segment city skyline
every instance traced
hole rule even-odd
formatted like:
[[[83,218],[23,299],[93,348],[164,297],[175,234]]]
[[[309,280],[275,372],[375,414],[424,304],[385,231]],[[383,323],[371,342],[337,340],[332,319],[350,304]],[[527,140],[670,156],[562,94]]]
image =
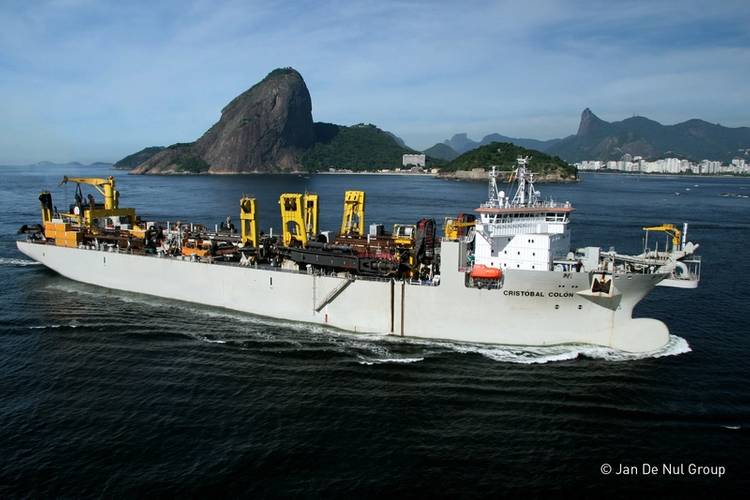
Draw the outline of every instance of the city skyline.
[[[15,3],[0,5],[3,28],[0,35],[0,87],[5,101],[0,113],[0,164],[22,164],[40,161],[114,161],[147,146],[192,141],[218,119],[221,108],[276,67],[292,66],[301,72],[311,92],[314,120],[345,124],[368,122],[401,136],[409,146],[421,150],[463,131],[477,139],[491,133],[539,139],[559,138],[575,133],[582,108],[591,107],[606,121],[639,114],[668,125],[694,118],[733,127],[748,125],[744,112],[750,73],[750,13],[742,2],[626,2],[615,6],[572,1],[461,3],[386,2],[375,5],[359,2],[283,2],[272,7],[244,2],[203,2],[117,3],[68,0],[27,4]]]

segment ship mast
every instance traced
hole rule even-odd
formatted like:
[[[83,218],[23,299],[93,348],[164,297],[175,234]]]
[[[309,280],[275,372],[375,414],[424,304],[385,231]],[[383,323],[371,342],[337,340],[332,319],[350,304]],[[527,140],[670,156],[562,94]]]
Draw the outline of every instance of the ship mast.
[[[512,204],[518,206],[532,206],[536,204],[540,193],[535,190],[534,185],[534,175],[527,167],[531,157],[517,157],[517,163],[516,176],[518,184],[517,190],[513,199]]]
[[[498,175],[497,171],[497,167],[493,165],[489,174],[488,196],[488,200],[487,205],[491,207],[501,207],[503,203],[504,199],[504,193],[499,191],[496,180]]]

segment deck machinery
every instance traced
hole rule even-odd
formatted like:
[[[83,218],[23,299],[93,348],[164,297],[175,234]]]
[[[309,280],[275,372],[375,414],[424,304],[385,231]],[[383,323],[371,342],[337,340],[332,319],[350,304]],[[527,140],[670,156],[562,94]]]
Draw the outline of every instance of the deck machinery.
[[[347,274],[386,278],[431,279],[436,272],[438,261],[435,233],[436,225],[433,219],[422,219],[412,225],[396,224],[392,233],[384,231],[382,225],[374,224],[367,232],[365,222],[365,191],[345,191],[341,228],[337,233],[319,231],[319,197],[313,193],[282,193],[278,201],[282,226],[280,236],[260,231],[257,198],[243,195],[239,203],[239,233],[229,218],[213,231],[200,224],[142,222],[133,208],[121,208],[114,178],[65,178],[62,183],[76,183],[75,199],[68,212],[61,212],[53,205],[51,192],[41,192],[42,226],[24,227],[20,230],[59,246],[77,247],[81,245],[100,247],[107,246],[136,253],[161,253],[209,261],[238,261],[244,265],[265,265],[324,274]],[[80,185],[92,185],[104,198],[104,203],[97,203],[91,193],[85,199]]]

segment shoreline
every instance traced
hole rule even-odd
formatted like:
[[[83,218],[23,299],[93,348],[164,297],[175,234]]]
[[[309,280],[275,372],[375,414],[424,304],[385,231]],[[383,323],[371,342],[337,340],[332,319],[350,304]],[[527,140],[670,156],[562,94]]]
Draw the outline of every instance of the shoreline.
[[[404,172],[376,172],[365,171],[361,172],[315,172],[308,175],[362,175],[385,176],[409,176],[432,177],[438,177],[441,175],[437,173],[426,173]]]
[[[660,173],[633,172],[617,171],[600,172],[598,171],[583,171],[579,170],[579,175],[583,174],[584,175],[590,174],[597,175],[623,175],[649,177],[669,177],[692,178],[696,179],[705,178],[750,178],[750,174],[732,174],[728,173],[716,174],[694,174],[676,173],[672,174]]]

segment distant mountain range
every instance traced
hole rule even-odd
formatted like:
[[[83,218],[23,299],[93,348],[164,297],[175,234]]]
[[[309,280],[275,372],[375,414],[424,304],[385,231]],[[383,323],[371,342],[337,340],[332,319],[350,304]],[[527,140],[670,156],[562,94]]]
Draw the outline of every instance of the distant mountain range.
[[[590,159],[613,160],[619,159],[625,154],[647,158],[679,157],[698,161],[704,159],[727,161],[741,154],[740,150],[750,149],[750,127],[731,128],[709,123],[699,119],[693,119],[673,125],[663,125],[647,118],[638,116],[615,122],[607,122],[599,118],[588,108],[583,111],[578,131],[575,135],[566,138],[553,145],[546,151],[569,161],[578,161]]]
[[[367,170],[400,167],[402,154],[415,153],[396,135],[370,124],[347,126],[313,121],[311,97],[302,76],[292,68],[280,68],[272,71],[262,80],[229,102],[221,111],[220,119],[195,142],[147,147],[118,161],[114,167],[130,169],[132,173],[199,173],[290,172],[336,169]],[[706,159],[728,161],[741,154],[746,156],[750,148],[750,127],[729,128],[695,119],[673,125],[664,125],[643,117],[633,117],[614,122],[603,121],[588,108],[583,111],[577,133],[561,139],[542,140],[510,137],[495,133],[475,141],[462,132],[425,150],[428,166],[443,166],[470,151],[495,143],[510,143],[528,150],[539,151],[569,162],[585,160],[617,160],[626,154],[651,159],[670,156],[696,160]],[[48,161],[34,166],[52,165]],[[83,166],[72,162],[71,167]]]
[[[546,152],[570,162],[586,160],[618,160],[625,154],[647,158],[677,157],[698,160],[706,159],[728,161],[735,157],[745,155],[750,146],[750,127],[731,128],[695,119],[673,125],[663,125],[647,118],[638,116],[615,122],[607,122],[597,117],[589,108],[583,111],[577,133],[566,138],[543,141],[521,138],[512,138],[496,134],[487,135],[480,142],[472,141],[464,132],[456,135],[423,151],[428,155],[450,161],[460,154],[492,142],[509,142],[525,148]]]
[[[479,142],[474,141],[468,137],[466,133],[459,133],[448,139],[431,147],[424,151],[427,154],[436,158],[451,160],[459,155],[485,145],[496,142],[505,143],[511,143],[524,148],[542,151],[546,150],[556,143],[561,139],[554,139],[546,141],[526,138],[514,138],[495,133],[487,135]]]
[[[41,161],[36,163],[27,165],[16,165],[19,167],[37,168],[56,167],[67,167],[71,168],[92,167],[99,167],[103,168],[112,166],[112,163],[104,162],[96,162],[89,164],[84,164],[79,162],[75,162],[59,163],[48,161]]]

